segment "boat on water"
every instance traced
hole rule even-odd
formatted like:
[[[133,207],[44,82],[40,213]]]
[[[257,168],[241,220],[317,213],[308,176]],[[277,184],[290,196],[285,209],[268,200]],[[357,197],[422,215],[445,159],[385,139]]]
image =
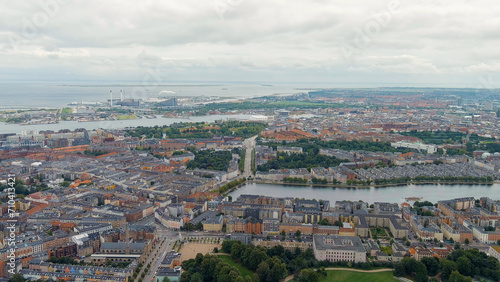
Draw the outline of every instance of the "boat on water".
[[[424,198],[422,197],[407,197],[406,196],[405,201],[420,201]]]

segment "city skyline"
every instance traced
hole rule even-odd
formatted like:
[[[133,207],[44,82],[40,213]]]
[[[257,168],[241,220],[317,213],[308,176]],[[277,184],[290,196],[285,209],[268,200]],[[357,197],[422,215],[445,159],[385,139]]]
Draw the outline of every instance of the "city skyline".
[[[0,2],[0,277],[0,281],[104,281],[108,282],[179,281],[290,281],[311,282],[334,281],[500,281],[500,61],[497,54],[500,38],[500,5],[490,0],[406,0],[340,1],[185,0],[103,1],[38,0]]]

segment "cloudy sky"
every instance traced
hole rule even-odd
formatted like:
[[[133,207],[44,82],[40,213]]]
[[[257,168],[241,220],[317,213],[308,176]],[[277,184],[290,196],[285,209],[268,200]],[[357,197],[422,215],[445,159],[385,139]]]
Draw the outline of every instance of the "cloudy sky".
[[[500,2],[492,0],[362,0],[276,0],[272,1],[250,0],[145,0],[137,1],[99,0],[42,0],[38,1],[0,1],[0,80],[58,80],[141,81],[146,75],[153,73],[165,75],[169,81],[199,81],[339,83],[368,83],[442,85],[463,85],[489,87],[500,87]]]

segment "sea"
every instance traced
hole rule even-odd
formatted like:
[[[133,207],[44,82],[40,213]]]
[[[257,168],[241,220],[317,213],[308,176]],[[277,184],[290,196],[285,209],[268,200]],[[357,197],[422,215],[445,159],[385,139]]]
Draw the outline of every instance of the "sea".
[[[165,96],[187,97],[216,96],[222,98],[248,98],[271,95],[286,95],[307,92],[303,85],[240,84],[230,83],[171,83],[159,85],[145,86],[140,83],[128,83],[62,82],[0,82],[0,110],[7,109],[40,108],[62,108],[73,102],[82,103],[106,102],[110,97],[110,90],[112,91],[114,100],[120,98],[120,91],[123,91],[123,99],[134,99]]]

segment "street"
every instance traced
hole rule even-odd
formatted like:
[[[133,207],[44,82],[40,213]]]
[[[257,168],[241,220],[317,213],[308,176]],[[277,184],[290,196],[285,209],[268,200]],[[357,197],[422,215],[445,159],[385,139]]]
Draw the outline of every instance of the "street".
[[[246,150],[245,161],[245,167],[244,171],[241,176],[247,178],[253,175],[251,165],[252,160],[252,156],[254,153],[256,142],[257,135],[252,137],[244,140],[243,144]]]
[[[151,265],[149,272],[148,272],[143,280],[144,281],[152,281],[158,269],[166,254],[172,250],[173,242],[174,244],[175,240],[170,239],[166,239],[165,243],[160,249],[156,255],[149,260],[148,259],[148,263],[152,262]]]

